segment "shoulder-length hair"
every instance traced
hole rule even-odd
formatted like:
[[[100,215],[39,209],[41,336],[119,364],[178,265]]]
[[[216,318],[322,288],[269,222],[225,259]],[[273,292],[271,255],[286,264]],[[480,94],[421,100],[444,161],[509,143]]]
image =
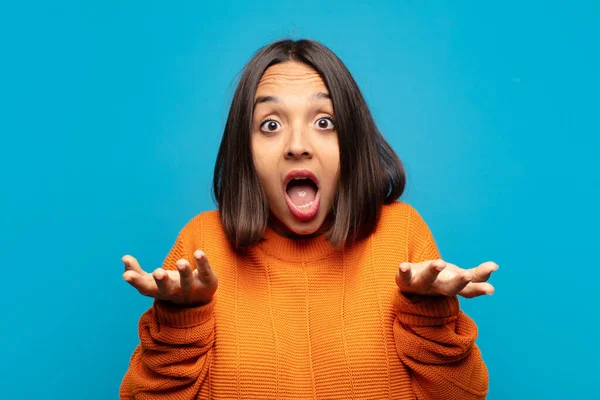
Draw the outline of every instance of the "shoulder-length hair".
[[[374,230],[378,221],[382,204],[392,203],[401,196],[405,188],[406,178],[403,166],[399,158],[379,132],[359,88],[345,65],[330,49],[313,40],[280,40],[259,49],[244,68],[233,97],[230,110],[217,156],[213,180],[213,195],[217,202],[224,231],[235,249],[242,250],[260,241],[269,222],[269,208],[264,191],[255,171],[250,142],[256,89],[265,70],[272,65],[288,61],[301,62],[315,69],[320,75],[329,91],[333,106],[340,151],[339,178],[332,213],[332,224],[328,232],[328,239],[334,247],[340,247],[370,235]]]

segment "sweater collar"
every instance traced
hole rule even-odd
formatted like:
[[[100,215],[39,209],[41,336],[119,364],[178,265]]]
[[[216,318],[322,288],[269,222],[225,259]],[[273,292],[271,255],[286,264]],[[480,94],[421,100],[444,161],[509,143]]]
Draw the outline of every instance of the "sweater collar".
[[[269,255],[282,260],[295,262],[306,261],[314,261],[325,258],[337,250],[331,245],[327,239],[327,235],[323,234],[319,236],[308,239],[294,239],[282,236],[275,232],[271,227],[267,227],[263,236],[264,239],[258,246],[261,250]]]

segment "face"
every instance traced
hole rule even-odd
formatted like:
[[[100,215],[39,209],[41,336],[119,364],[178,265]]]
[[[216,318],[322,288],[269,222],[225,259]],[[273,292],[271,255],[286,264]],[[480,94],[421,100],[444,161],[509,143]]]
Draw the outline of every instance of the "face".
[[[251,146],[255,170],[264,188],[273,220],[272,227],[280,233],[289,236],[319,234],[324,229],[332,208],[339,171],[339,148],[332,103],[326,86],[318,73],[308,65],[290,61],[271,66],[264,73],[257,87],[252,125]]]

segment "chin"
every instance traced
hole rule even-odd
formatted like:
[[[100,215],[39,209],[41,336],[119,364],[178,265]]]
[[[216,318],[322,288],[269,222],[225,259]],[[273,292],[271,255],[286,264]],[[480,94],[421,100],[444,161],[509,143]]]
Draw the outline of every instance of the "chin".
[[[284,218],[279,218],[275,216],[275,219],[273,228],[281,234],[285,236],[293,237],[296,236],[312,236],[321,232],[326,218],[318,215],[313,219],[309,221],[299,221],[291,215],[285,215]]]
[[[290,226],[286,224],[287,229],[288,229],[292,232],[297,235],[306,235],[306,236],[314,234],[320,230],[322,224],[321,224],[316,221],[312,221],[309,223],[303,223],[295,221]]]

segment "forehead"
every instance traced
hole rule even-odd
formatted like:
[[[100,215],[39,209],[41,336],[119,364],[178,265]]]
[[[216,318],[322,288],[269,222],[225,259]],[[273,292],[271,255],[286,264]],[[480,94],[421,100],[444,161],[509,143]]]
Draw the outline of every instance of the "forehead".
[[[256,97],[267,94],[274,94],[277,92],[305,92],[311,94],[315,92],[327,92],[327,87],[318,72],[308,65],[292,61],[272,65],[266,70],[260,80],[256,92]]]

